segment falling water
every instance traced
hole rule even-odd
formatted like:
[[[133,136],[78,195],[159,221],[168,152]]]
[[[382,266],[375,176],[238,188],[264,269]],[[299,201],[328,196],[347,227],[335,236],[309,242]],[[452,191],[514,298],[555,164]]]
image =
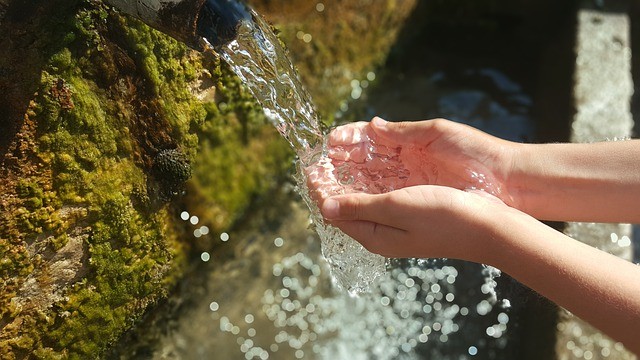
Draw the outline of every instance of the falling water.
[[[232,69],[248,88],[263,108],[266,115],[279,132],[289,143],[297,154],[299,171],[297,177],[299,192],[311,210],[312,220],[321,239],[323,254],[331,267],[331,272],[336,284],[352,293],[367,291],[373,280],[385,272],[385,259],[381,256],[370,253],[357,242],[336,228],[324,223],[316,204],[312,199],[307,188],[305,172],[309,169],[330,169],[326,173],[332,183],[326,187],[331,194],[344,193],[351,191],[367,191],[367,187],[362,185],[373,179],[361,179],[359,189],[338,179],[338,172],[345,169],[335,169],[331,161],[327,156],[327,137],[309,94],[301,84],[297,73],[277,38],[266,23],[254,11],[248,10],[251,19],[240,21],[232,40],[223,44],[216,44],[215,39],[202,38],[203,47],[218,54]],[[389,168],[400,165],[388,163]],[[198,24],[206,29],[206,25]]]

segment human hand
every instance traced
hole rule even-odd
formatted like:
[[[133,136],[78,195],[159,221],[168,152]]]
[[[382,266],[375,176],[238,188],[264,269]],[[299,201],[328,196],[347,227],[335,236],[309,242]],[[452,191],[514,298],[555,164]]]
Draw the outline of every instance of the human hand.
[[[496,244],[490,244],[495,239],[491,235],[500,224],[501,214],[520,212],[509,207],[495,197],[483,191],[463,191],[448,187],[428,185],[408,187],[382,194],[355,193],[332,196],[321,203],[321,213],[331,224],[338,227],[348,235],[360,242],[368,251],[388,257],[435,257],[454,258],[486,263],[490,261],[490,251]]]
[[[452,187],[458,189],[476,189],[485,191],[496,196],[511,206],[515,200],[509,190],[509,175],[512,165],[516,147],[514,143],[497,138],[465,125],[442,119],[398,123],[388,122],[375,117],[371,122],[359,122],[338,127],[329,134],[329,155],[335,168],[339,168],[344,164],[356,169],[353,173],[366,175],[377,184],[371,189],[355,189],[371,193],[380,193],[414,185],[439,185]],[[390,164],[402,163],[389,173],[388,169]]]

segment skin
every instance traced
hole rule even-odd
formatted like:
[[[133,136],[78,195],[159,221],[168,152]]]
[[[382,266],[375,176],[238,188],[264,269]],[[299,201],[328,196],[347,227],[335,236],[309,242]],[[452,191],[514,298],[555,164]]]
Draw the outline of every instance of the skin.
[[[398,150],[403,163],[412,174],[405,187],[382,194],[353,193],[332,196],[319,190],[317,199],[324,217],[371,251],[389,257],[441,257],[462,259],[496,266],[529,287],[580,317],[623,344],[631,351],[640,355],[640,267],[577,241],[541,223],[538,219],[565,221],[622,222],[640,223],[640,171],[637,162],[640,157],[640,140],[586,144],[518,144],[496,138],[467,126],[440,119],[417,122],[390,123],[376,117],[371,123],[356,123],[337,128],[330,135],[330,155],[336,161],[359,160],[369,150],[361,145],[364,139],[372,139],[378,147]],[[483,175],[485,185],[475,186],[485,191],[467,190],[479,181],[471,169]],[[317,190],[325,183],[312,180],[310,187]]]

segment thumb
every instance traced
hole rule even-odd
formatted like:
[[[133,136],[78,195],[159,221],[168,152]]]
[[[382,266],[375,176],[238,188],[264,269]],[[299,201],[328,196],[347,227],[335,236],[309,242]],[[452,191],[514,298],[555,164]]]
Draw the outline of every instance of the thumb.
[[[321,213],[328,221],[366,221],[395,226],[404,222],[402,216],[404,212],[394,206],[394,202],[389,193],[379,194],[353,193],[333,196],[324,201],[321,207]],[[394,208],[397,211],[389,211]]]
[[[389,140],[399,143],[422,144],[429,143],[437,138],[439,131],[435,131],[445,120],[440,119],[417,121],[389,122],[379,117],[374,117],[371,122],[371,125],[375,134],[380,137]]]

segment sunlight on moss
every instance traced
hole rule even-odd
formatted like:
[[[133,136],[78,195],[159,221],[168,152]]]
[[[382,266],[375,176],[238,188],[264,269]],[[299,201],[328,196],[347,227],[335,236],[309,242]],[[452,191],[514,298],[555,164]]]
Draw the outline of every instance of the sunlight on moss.
[[[160,181],[150,162],[161,150],[183,153],[195,172],[188,191],[224,215],[213,231],[221,231],[237,220],[255,197],[271,189],[289,168],[291,156],[286,145],[267,124],[261,110],[235,77],[215,59],[202,57],[183,45],[133,20],[110,14],[105,7],[88,0],[61,2],[55,15],[45,21],[42,47],[52,50],[40,75],[40,85],[27,115],[37,123],[37,132],[32,135],[40,171],[31,177],[22,179],[15,184],[16,206],[8,218],[9,226],[0,230],[0,249],[5,255],[0,262],[0,271],[5,287],[0,298],[0,315],[9,322],[0,341],[0,352],[13,358],[26,354],[45,359],[94,357],[102,353],[139,319],[149,306],[164,297],[186,270],[191,244],[183,237],[186,231],[169,204],[154,198],[153,185]],[[12,298],[21,299],[25,278],[31,274],[44,283],[48,259],[28,251],[27,244],[38,239],[44,251],[58,251],[80,234],[88,234],[83,241],[85,255],[81,279],[65,288],[65,301],[56,302],[54,307],[42,308],[25,298],[19,307]],[[194,87],[202,78],[217,88],[216,99],[199,100],[193,95]],[[158,133],[135,132],[139,119],[162,125]],[[189,177],[181,173],[173,177],[177,184]],[[204,214],[203,221],[217,222]],[[44,39],[55,39],[56,45],[47,43]]]

